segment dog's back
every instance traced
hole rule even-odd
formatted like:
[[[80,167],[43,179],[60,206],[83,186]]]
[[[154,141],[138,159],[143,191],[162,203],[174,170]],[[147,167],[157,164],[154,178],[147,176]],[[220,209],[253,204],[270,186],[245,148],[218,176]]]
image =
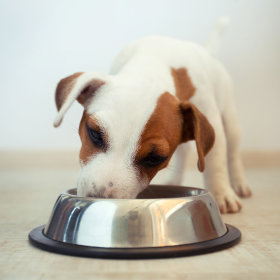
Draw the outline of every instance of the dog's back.
[[[144,75],[145,79],[150,79],[158,83],[159,87],[174,93],[174,80],[171,74],[171,69],[178,69],[184,67],[192,83],[196,90],[195,95],[190,100],[205,113],[205,108],[202,104],[206,102],[216,103],[220,112],[223,110],[226,94],[232,92],[232,84],[230,78],[222,64],[211,54],[207,48],[195,43],[166,37],[156,36],[148,36],[133,42],[125,47],[116,58],[112,65],[111,74],[124,74],[132,79],[136,76],[141,77]]]

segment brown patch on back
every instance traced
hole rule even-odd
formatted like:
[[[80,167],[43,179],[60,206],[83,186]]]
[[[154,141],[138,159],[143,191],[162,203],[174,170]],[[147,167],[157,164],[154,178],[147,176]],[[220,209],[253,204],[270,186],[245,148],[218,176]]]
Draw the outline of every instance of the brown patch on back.
[[[179,108],[179,103],[174,96],[167,92],[159,97],[156,107],[145,127],[138,144],[139,146],[135,159],[135,163],[137,166],[141,177],[146,177],[150,181],[160,169],[166,167],[173,153],[178,145],[181,141],[182,133],[182,117]],[[145,167],[140,164],[141,160],[147,156],[152,151],[162,156],[168,156],[168,159],[160,165],[155,167]]]
[[[184,101],[188,100],[195,94],[195,90],[196,90],[188,74],[186,69],[182,67],[177,69],[171,68],[171,72],[173,77],[176,90],[176,95],[179,100]]]
[[[87,131],[86,124],[92,129],[94,129],[98,131],[102,130],[96,120],[84,111],[80,124],[79,129],[79,134],[81,139],[82,145],[79,156],[82,163],[87,163],[89,159],[93,156],[98,153],[105,152],[106,150],[95,146],[93,142],[91,140],[89,136]],[[104,141],[108,143],[108,138],[104,132],[104,137],[105,137]]]

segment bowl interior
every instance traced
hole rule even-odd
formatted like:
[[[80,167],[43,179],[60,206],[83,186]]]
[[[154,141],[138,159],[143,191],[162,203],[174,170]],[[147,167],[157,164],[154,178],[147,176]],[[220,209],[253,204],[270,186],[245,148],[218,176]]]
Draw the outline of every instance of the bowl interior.
[[[204,189],[197,188],[191,187],[175,186],[157,185],[149,185],[146,189],[139,193],[136,199],[162,199],[175,198],[195,196],[203,195],[204,194],[208,192]],[[75,196],[77,195],[77,189],[75,188],[76,189],[71,189],[66,192],[68,194]],[[94,200],[97,198],[91,198]]]

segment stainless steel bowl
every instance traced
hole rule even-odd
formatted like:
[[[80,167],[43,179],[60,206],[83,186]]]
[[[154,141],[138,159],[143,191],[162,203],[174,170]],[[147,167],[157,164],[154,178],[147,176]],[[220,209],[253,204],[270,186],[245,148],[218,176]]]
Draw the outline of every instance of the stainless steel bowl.
[[[48,223],[32,231],[29,237],[32,243],[44,249],[64,253],[83,255],[101,256],[106,257],[114,254],[118,257],[125,256],[132,252],[132,256],[166,256],[165,252],[169,252],[169,256],[173,252],[172,248],[179,249],[179,254],[183,251],[203,252],[233,245],[240,239],[240,232],[235,228],[224,224],[217,206],[211,194],[207,190],[190,187],[150,185],[146,190],[139,194],[138,199],[103,199],[88,197],[78,197],[74,188],[61,194],[56,202]],[[89,254],[90,250],[94,254]]]

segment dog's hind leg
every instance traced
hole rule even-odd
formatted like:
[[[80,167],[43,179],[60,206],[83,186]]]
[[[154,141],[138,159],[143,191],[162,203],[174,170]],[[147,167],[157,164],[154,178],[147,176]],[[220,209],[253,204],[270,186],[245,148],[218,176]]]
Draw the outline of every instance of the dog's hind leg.
[[[250,197],[252,194],[245,176],[244,171],[243,165],[239,148],[240,134],[240,129],[238,123],[236,111],[233,97],[231,94],[227,96],[226,104],[222,113],[222,117],[224,129],[226,137],[227,144],[228,164],[229,172],[230,176],[231,184],[236,193],[241,197]]]

